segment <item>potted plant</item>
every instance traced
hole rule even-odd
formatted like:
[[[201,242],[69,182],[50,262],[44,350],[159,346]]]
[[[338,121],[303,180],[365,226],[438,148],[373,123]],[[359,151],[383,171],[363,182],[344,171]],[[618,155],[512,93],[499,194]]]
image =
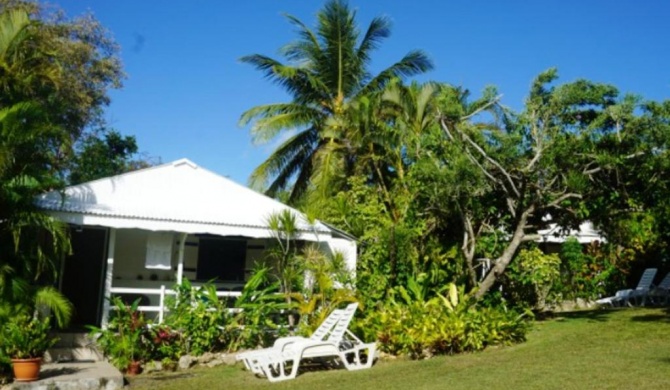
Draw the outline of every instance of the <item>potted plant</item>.
[[[39,373],[43,356],[47,349],[51,347],[57,342],[57,338],[53,337],[49,335],[50,325],[49,318],[40,319],[35,316],[19,315],[10,319],[1,331],[0,344],[3,354],[11,359],[14,375],[16,381],[33,381],[39,379]]]

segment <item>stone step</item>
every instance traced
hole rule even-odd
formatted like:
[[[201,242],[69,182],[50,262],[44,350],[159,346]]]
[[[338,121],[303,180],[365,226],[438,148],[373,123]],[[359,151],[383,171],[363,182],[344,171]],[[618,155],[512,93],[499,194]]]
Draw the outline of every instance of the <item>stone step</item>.
[[[73,363],[43,364],[40,371],[40,378],[38,381],[22,383],[16,382],[11,384],[6,388],[20,390],[39,390],[50,389],[73,390],[110,390],[123,388],[124,382],[123,375],[115,368],[110,364],[106,362],[96,362],[94,363]]]
[[[45,363],[60,362],[99,362],[104,360],[102,354],[97,349],[89,347],[63,347],[57,348],[55,347],[50,349],[45,353],[44,358]]]
[[[89,337],[87,333],[75,332],[58,332],[53,334],[59,339],[55,345],[56,348],[84,348],[89,347],[93,344],[93,340]]]

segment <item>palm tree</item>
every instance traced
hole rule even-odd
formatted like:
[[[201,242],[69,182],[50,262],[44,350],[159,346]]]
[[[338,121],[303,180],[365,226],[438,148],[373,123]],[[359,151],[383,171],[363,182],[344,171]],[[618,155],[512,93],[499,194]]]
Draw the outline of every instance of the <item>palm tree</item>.
[[[65,225],[38,210],[33,203],[34,197],[52,186],[56,180],[48,173],[48,163],[44,156],[40,139],[55,141],[54,134],[62,134],[47,123],[37,104],[29,103],[20,103],[0,110],[0,249],[0,303],[0,323],[5,318],[22,313],[30,314],[40,307],[49,308],[55,315],[58,323],[62,325],[68,322],[72,308],[64,297],[51,287],[42,287],[55,279],[59,261],[69,250],[69,241]]]
[[[260,54],[245,56],[241,60],[264,72],[266,77],[283,87],[293,97],[290,102],[257,106],[243,113],[240,120],[242,126],[254,121],[251,131],[256,142],[266,142],[286,131],[296,131],[275,150],[251,175],[250,184],[272,196],[283,190],[289,190],[291,199],[296,200],[308,190],[310,181],[320,169],[331,171],[335,167],[345,167],[345,159],[339,151],[353,149],[347,145],[349,139],[348,128],[344,115],[353,103],[364,97],[381,91],[391,80],[420,74],[432,69],[432,63],[422,51],[411,51],[399,61],[374,76],[368,70],[372,52],[390,33],[390,21],[384,17],[374,18],[362,36],[356,25],[356,15],[343,0],[329,0],[318,14],[316,32],[293,16],[288,16],[289,21],[299,29],[299,39],[283,47],[281,51],[287,62],[282,62]],[[321,172],[323,177],[330,176]]]
[[[62,70],[51,49],[47,47],[37,36],[40,22],[31,19],[26,10],[19,8],[9,8],[0,14],[0,93],[0,103],[6,105],[24,99],[28,96],[36,97],[43,92],[44,87],[51,88],[58,87],[58,78]]]
[[[4,323],[7,318],[21,314],[31,315],[40,308],[49,308],[60,325],[67,323],[71,312],[71,304],[53,287],[42,287],[54,279],[58,267],[57,263],[69,249],[69,242],[65,226],[37,209],[33,203],[36,195],[59,184],[58,177],[52,173],[55,149],[52,145],[67,145],[69,138],[66,132],[51,123],[41,104],[35,101],[16,101],[33,82],[34,78],[52,74],[44,61],[44,69],[34,66],[33,60],[43,54],[33,45],[32,28],[33,23],[25,12],[20,10],[6,10],[0,14],[0,89],[2,97],[0,101],[0,249],[0,323]],[[59,71],[54,63],[53,72]]]

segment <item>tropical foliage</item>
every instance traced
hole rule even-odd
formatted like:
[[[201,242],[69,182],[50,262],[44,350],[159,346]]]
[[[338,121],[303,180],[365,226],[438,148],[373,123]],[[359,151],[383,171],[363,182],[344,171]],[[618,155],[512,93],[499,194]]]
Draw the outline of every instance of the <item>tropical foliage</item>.
[[[109,357],[111,363],[124,372],[133,361],[143,361],[147,356],[150,339],[150,334],[147,326],[148,322],[144,317],[142,313],[137,310],[139,300],[128,306],[118,296],[111,299],[114,309],[114,313],[105,329],[90,326],[90,335],[96,342],[106,356]]]
[[[63,257],[70,251],[69,238],[64,225],[36,209],[33,203],[35,196],[45,191],[60,188],[74,150],[72,146],[89,125],[100,120],[101,106],[108,104],[107,89],[120,86],[121,72],[114,43],[97,21],[90,17],[69,20],[62,15],[44,10],[40,4],[26,1],[2,0],[0,4],[0,120],[0,249],[0,323],[7,324],[25,316],[45,324],[41,313],[52,312],[56,325],[62,326],[68,323],[72,309],[70,304],[53,286]],[[0,361],[0,372],[4,368]]]
[[[613,86],[582,79],[560,85],[556,68],[541,72],[533,81],[523,108],[516,113],[503,105],[498,91],[491,86],[475,99],[467,89],[438,82],[406,82],[403,78],[420,73],[381,73],[389,77],[371,89],[363,85],[334,94],[310,95],[334,83],[320,69],[341,69],[341,80],[368,80],[357,75],[364,62],[348,55],[337,58],[348,61],[349,68],[334,60],[320,67],[324,47],[352,48],[358,37],[350,34],[328,35],[336,25],[355,31],[355,14],[344,1],[328,1],[317,17],[315,33],[299,20],[289,17],[298,27],[299,39],[282,50],[290,65],[258,55],[243,58],[291,94],[291,103],[255,107],[242,115],[242,124],[252,123],[252,136],[263,142],[291,129],[294,135],[257,168],[249,180],[272,196],[287,188],[291,195],[288,200],[311,215],[357,236],[359,248],[356,282],[358,298],[372,314],[365,318],[394,351],[419,356],[432,344],[410,330],[430,326],[419,320],[423,316],[439,318],[438,323],[452,324],[456,320],[443,318],[449,311],[439,305],[444,286],[454,282],[470,293],[466,313],[511,321],[510,340],[522,340],[526,322],[504,307],[544,309],[563,300],[592,300],[635,278],[639,268],[651,265],[667,269],[666,209],[668,130],[669,103],[648,102],[637,96],[623,95]],[[559,230],[575,229],[585,220],[591,220],[607,240],[586,247],[569,240],[558,255],[540,252],[538,231],[556,223]],[[454,340],[455,346],[434,349],[442,352],[476,349],[489,341],[469,344]],[[404,320],[374,325],[380,318]],[[394,335],[381,335],[384,329],[394,329]],[[414,348],[409,340],[423,340]],[[412,299],[397,298],[407,292]]]
[[[298,30],[299,38],[283,47],[280,53],[286,58],[284,62],[259,54],[245,56],[241,60],[257,68],[269,79],[284,88],[293,99],[287,103],[276,103],[255,107],[245,112],[240,121],[243,126],[253,121],[252,136],[257,143],[272,140],[280,134],[288,132],[289,137],[275,152],[252,173],[250,182],[253,187],[265,190],[268,194],[275,195],[284,190],[290,190],[291,199],[296,200],[310,190],[310,183],[318,184],[320,189],[338,179],[345,179],[359,164],[357,150],[360,146],[357,141],[368,134],[362,133],[367,129],[350,127],[348,122],[351,117],[366,117],[369,113],[369,95],[380,93],[393,79],[419,74],[432,69],[432,64],[425,54],[419,51],[410,52],[397,62],[373,76],[369,68],[372,53],[390,33],[390,19],[381,17],[375,18],[362,33],[356,24],[356,16],[346,2],[334,0],[327,2],[317,16],[317,27],[313,29],[289,14],[288,19]]]
[[[367,316],[361,328],[371,338],[379,340],[382,351],[394,354],[404,354],[414,358],[427,358],[437,354],[452,354],[461,352],[481,350],[490,345],[502,345],[524,341],[529,324],[522,314],[512,311],[508,311],[503,307],[488,308],[476,306],[469,296],[452,284],[446,288],[445,295],[440,294],[430,299],[414,294],[403,288],[399,288],[396,295],[375,312]]]
[[[109,102],[106,93],[109,87],[119,86],[121,74],[113,43],[95,20],[87,18],[70,21],[63,18],[52,18],[35,3],[19,1],[2,1],[0,11],[0,86],[3,92],[0,99],[0,245],[5,248],[0,255],[0,291],[5,299],[9,300],[8,293],[19,298],[23,280],[31,284],[43,277],[53,279],[59,257],[69,250],[68,240],[62,225],[38,212],[32,204],[34,196],[46,190],[57,188],[62,184],[62,175],[72,154],[72,144],[90,123],[99,118],[100,106]]]
[[[174,287],[175,295],[168,297],[167,305],[169,310],[163,323],[159,324],[145,318],[143,313],[138,310],[139,299],[130,305],[125,304],[120,297],[112,297],[113,314],[106,328],[90,327],[90,334],[102,351],[116,367],[125,371],[132,362],[160,361],[169,364],[176,362],[183,355],[199,356],[208,352],[233,351],[271,345],[277,338],[295,330],[289,323],[287,315],[293,309],[299,309],[301,333],[312,326],[315,319],[326,316],[341,303],[351,301],[354,295],[348,290],[332,290],[333,280],[325,275],[318,275],[314,289],[320,292],[300,296],[300,305],[286,303],[286,293],[280,292],[279,283],[272,281],[268,268],[261,267],[257,269],[247,282],[240,295],[233,302],[218,296],[215,286],[208,283],[195,288],[187,279]],[[350,292],[346,296],[343,291]]]
[[[277,337],[290,332],[308,334],[335,308],[356,300],[364,310],[354,324],[367,339],[377,339],[382,351],[419,358],[482,349],[488,346],[524,341],[531,317],[525,309],[539,311],[564,300],[591,300],[615,290],[647,265],[667,269],[670,211],[667,194],[670,187],[670,102],[647,101],[638,96],[621,94],[614,86],[582,79],[560,84],[556,68],[541,72],[532,82],[524,106],[516,112],[506,107],[494,86],[473,97],[467,88],[436,81],[422,82],[407,80],[432,69],[431,60],[417,49],[374,75],[370,66],[374,52],[391,33],[390,19],[378,16],[360,30],[356,14],[344,0],[326,0],[313,28],[293,16],[286,17],[297,30],[297,39],[281,48],[281,61],[257,53],[241,58],[289,93],[290,101],[252,107],[239,118],[257,143],[286,139],[251,175],[250,184],[358,237],[358,269],[348,270],[341,254],[326,253],[301,239],[295,214],[287,211],[267,218],[274,244],[237,299],[220,299],[213,284],[195,288],[187,281],[177,287],[164,324],[150,324],[133,306],[114,299],[115,313],[107,329],[93,329],[103,349],[121,369],[136,360],[175,360],[182,355],[267,346]],[[34,208],[33,198],[44,191],[129,170],[147,163],[137,158],[136,140],[108,129],[100,117],[109,89],[119,87],[123,77],[113,40],[93,17],[70,20],[45,11],[38,3],[19,0],[0,0],[0,246],[0,323],[5,324],[0,342],[0,370],[9,353],[34,354],[52,341],[42,337],[52,323],[42,313],[51,311],[54,325],[66,325],[73,308],[51,285],[70,246],[65,226]],[[561,230],[571,230],[590,219],[606,240],[587,247],[568,239],[557,253],[548,253],[537,232],[553,223]],[[20,327],[35,333],[30,346]]]

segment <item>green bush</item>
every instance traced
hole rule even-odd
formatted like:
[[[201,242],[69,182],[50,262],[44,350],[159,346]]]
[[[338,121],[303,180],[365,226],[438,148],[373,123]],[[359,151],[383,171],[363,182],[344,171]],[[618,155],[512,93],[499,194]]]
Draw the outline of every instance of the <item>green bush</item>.
[[[414,299],[408,295],[398,300],[392,299],[375,311],[369,311],[365,319],[359,324],[366,337],[378,340],[382,351],[396,355],[406,355],[412,358],[424,358],[439,354],[449,354],[481,350],[490,345],[509,344],[524,341],[529,325],[525,315],[499,307],[488,308],[479,306],[452,284],[447,295],[439,295],[428,300]]]
[[[242,310],[234,315],[231,322],[226,329],[230,336],[229,350],[236,350],[271,345],[277,337],[284,335],[288,330],[288,319],[280,314],[293,307],[287,303],[284,294],[279,293],[280,286],[279,282],[270,283],[269,268],[258,268],[246,283],[241,296],[236,299],[234,306]]]
[[[615,289],[620,287],[613,275],[620,272],[608,259],[608,253],[597,244],[588,245],[585,252],[582,245],[575,238],[570,237],[563,244],[559,255],[561,260],[561,278],[554,286],[552,293],[561,299],[575,300],[579,298],[593,300],[606,293],[608,282],[615,281]]]
[[[513,304],[520,307],[530,307],[539,310],[544,309],[548,303],[552,303],[549,295],[555,283],[559,281],[561,276],[560,272],[561,260],[557,254],[546,254],[536,247],[531,249],[522,249],[512,263],[504,275],[503,284],[503,291],[506,296],[511,299]]]
[[[231,320],[231,316],[228,312],[226,304],[217,297],[215,286],[207,284],[197,288],[193,288],[190,282],[185,279],[181,284],[175,286],[176,296],[166,299],[169,313],[165,320],[165,324],[182,335],[183,347],[183,354],[201,355],[206,352],[218,351],[226,348],[230,341],[230,335],[224,330]]]
[[[25,359],[42,357],[48,348],[52,347],[59,339],[49,336],[50,322],[49,318],[40,319],[25,315],[20,315],[10,319],[0,330],[0,356],[11,359]]]
[[[111,302],[115,309],[111,317],[106,329],[98,328],[93,326],[89,327],[91,336],[96,342],[103,352],[114,366],[123,371],[127,369],[131,362],[144,361],[150,356],[148,354],[151,348],[151,338],[148,326],[148,322],[144,317],[142,313],[137,310],[139,299],[135,301],[132,305],[128,306],[118,297],[112,297]]]

